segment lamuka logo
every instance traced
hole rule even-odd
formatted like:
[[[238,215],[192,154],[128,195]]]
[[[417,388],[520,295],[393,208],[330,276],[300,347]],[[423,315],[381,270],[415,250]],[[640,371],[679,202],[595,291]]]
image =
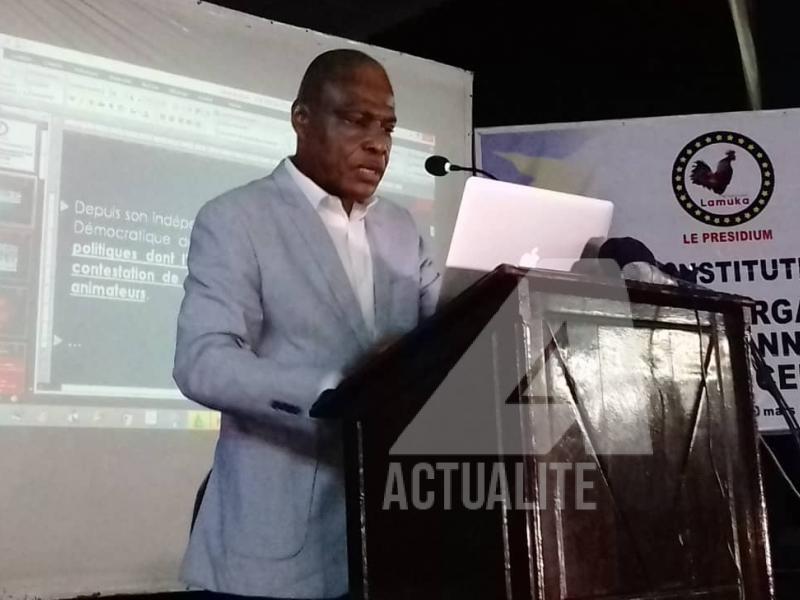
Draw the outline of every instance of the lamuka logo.
[[[733,131],[714,131],[699,136],[692,140],[679,152],[672,169],[672,188],[679,205],[693,218],[707,225],[719,227],[731,227],[743,224],[755,218],[765,210],[773,194],[775,186],[775,175],[772,163],[765,150],[751,138]]]

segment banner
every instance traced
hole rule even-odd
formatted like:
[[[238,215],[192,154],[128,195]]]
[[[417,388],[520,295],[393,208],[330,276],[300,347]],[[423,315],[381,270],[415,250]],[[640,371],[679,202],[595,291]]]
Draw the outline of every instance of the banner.
[[[659,260],[697,269],[699,283],[711,288],[756,298],[758,304],[751,313],[754,338],[773,370],[773,376],[795,414],[800,408],[800,164],[800,110],[793,110],[670,117],[616,121],[484,129],[477,131],[479,165],[502,180],[610,200],[616,205],[610,236],[634,236],[649,246]],[[786,430],[785,419],[767,392],[755,388],[757,414],[761,430]]]

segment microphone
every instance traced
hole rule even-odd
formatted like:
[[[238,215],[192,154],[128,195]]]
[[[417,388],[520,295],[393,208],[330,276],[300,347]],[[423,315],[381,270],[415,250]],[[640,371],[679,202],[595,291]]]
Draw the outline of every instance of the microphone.
[[[425,170],[430,174],[434,176],[444,176],[449,172],[451,164],[444,156],[434,155],[427,158],[425,162]]]
[[[497,177],[486,171],[473,167],[465,167],[451,163],[446,157],[438,155],[434,155],[427,158],[425,162],[425,170],[430,174],[437,177],[444,176],[451,172],[460,171],[470,172],[474,174],[480,174],[497,181]]]

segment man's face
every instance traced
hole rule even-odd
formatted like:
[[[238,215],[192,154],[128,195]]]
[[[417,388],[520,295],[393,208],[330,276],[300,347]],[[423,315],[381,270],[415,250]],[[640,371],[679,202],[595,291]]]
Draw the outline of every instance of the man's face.
[[[297,106],[292,115],[292,123],[298,137],[298,158],[310,177],[325,190],[347,202],[365,202],[373,195],[387,167],[392,143],[391,137],[396,121],[393,92],[388,78],[383,70],[375,66],[366,65],[355,69],[341,79],[325,84],[318,100],[312,104]]]

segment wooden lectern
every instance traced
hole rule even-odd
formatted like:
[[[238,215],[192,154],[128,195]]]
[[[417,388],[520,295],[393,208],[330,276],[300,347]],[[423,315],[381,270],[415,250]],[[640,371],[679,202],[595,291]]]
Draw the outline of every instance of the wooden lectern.
[[[380,600],[575,600],[658,599],[759,600],[773,597],[764,504],[758,460],[749,364],[747,299],[698,289],[661,286],[501,266],[475,283],[426,322],[363,365],[312,410],[315,416],[341,418],[344,427],[351,594],[356,598]]]

